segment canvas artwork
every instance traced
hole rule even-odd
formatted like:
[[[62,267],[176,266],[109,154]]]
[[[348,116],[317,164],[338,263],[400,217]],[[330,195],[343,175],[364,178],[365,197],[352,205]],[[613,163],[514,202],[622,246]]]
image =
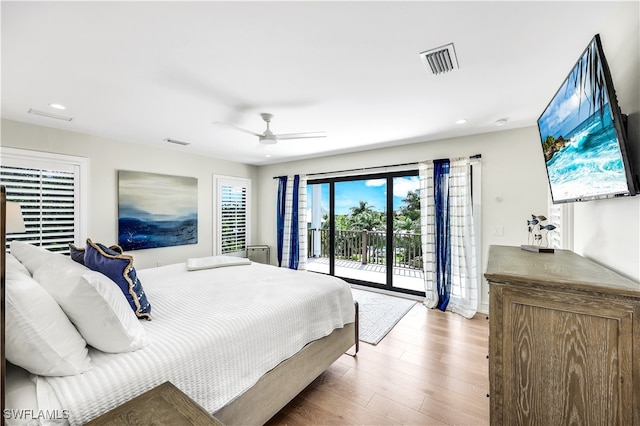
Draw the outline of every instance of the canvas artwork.
[[[119,190],[118,227],[118,244],[125,250],[133,250],[182,245],[197,243],[197,178],[121,170],[118,174]]]

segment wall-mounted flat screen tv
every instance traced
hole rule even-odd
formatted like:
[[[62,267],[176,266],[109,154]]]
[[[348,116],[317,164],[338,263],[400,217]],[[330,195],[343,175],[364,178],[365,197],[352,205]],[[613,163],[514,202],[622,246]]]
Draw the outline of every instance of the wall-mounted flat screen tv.
[[[538,124],[553,203],[560,203],[636,195],[637,189],[627,151],[626,138],[626,124],[618,106],[610,72],[603,51],[599,35],[595,35],[538,120]]]

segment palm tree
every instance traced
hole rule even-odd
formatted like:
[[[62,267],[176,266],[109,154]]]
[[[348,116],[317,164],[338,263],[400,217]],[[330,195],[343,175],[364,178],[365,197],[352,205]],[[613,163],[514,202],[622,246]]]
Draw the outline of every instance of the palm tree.
[[[600,38],[597,34],[572,72],[570,76],[574,89],[577,88],[580,97],[579,104],[581,106],[583,95],[589,99],[589,116],[596,111],[600,111],[601,116],[604,112],[604,107],[607,102],[606,89],[602,67],[604,58],[600,56],[601,48]]]
[[[401,201],[406,205],[402,205],[399,209],[399,214],[409,219],[414,222],[419,221],[421,213],[420,208],[420,198],[419,191],[408,191],[406,197]]]
[[[350,208],[351,213],[354,217],[361,214],[373,212],[373,208],[369,205],[367,201],[359,201],[359,205]]]

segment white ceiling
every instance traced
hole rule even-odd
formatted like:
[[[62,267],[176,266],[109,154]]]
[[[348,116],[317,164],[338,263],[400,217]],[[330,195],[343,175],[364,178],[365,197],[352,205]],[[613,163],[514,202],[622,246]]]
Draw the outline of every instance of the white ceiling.
[[[606,55],[611,55],[629,27],[638,26],[637,6],[630,2],[250,2],[2,2],[2,118],[259,165],[393,145],[413,143],[533,125],[593,35],[601,32]],[[259,133],[265,129],[260,112],[275,114],[271,129],[276,133],[327,131],[328,138],[279,141],[277,145],[259,148],[255,136],[212,124],[221,120]],[[418,53],[454,42],[460,69],[437,77],[428,74]],[[70,122],[26,114],[30,108],[74,117]],[[165,143],[165,137],[192,143],[186,148]],[[56,101],[68,107],[58,112],[47,105]],[[498,128],[494,121],[508,117],[507,125]],[[454,123],[463,117],[467,124]]]

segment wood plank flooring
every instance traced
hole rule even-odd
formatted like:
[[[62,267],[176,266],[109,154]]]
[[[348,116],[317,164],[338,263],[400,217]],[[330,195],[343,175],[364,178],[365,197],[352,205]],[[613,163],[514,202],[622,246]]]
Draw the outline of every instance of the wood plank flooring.
[[[266,424],[270,426],[285,425],[472,425],[489,425],[488,337],[488,322],[485,315],[479,314],[469,321],[457,315],[428,309],[418,302],[377,346],[361,343],[357,357],[344,355]]]

